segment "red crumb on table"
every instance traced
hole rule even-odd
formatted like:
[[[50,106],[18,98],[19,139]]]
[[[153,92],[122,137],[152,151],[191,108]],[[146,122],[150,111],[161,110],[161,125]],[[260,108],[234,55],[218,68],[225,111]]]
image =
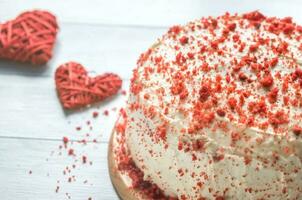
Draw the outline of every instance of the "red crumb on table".
[[[93,118],[97,118],[99,114],[96,110],[94,113],[93,111]]]
[[[63,137],[63,139],[62,139],[65,146],[69,141],[70,140],[66,137]]]
[[[74,149],[69,149],[68,151],[68,155],[74,156],[75,154],[74,153]]]
[[[127,94],[126,90],[122,90],[121,93],[122,95],[126,96]]]
[[[107,110],[106,109],[103,113],[103,115],[108,116],[109,115],[109,111]]]
[[[68,179],[69,184],[72,180],[72,178],[70,176]]]
[[[302,127],[297,125],[294,125],[293,129],[294,135],[295,133],[298,137],[298,135],[302,135]]]
[[[86,156],[82,156],[82,163],[85,164],[87,163],[87,157]]]
[[[85,181],[79,180],[82,178],[71,174],[77,174],[76,171],[80,173],[83,167],[91,167],[93,164],[93,160],[88,160],[89,155],[86,149],[89,146],[93,145],[98,142],[97,140],[102,135],[99,133],[94,133],[91,128],[92,121],[90,120],[99,117],[99,111],[95,111],[89,114],[89,118],[85,120],[83,118],[82,122],[85,122],[84,125],[76,125],[73,129],[77,130],[72,132],[74,134],[76,133],[76,137],[74,138],[70,135],[62,137],[62,141],[63,145],[60,145],[58,154],[53,154],[56,153],[52,151],[51,156],[57,155],[60,156],[66,155],[62,153],[65,152],[69,156],[67,160],[73,163],[66,165],[62,171],[64,178],[64,182],[70,182],[70,183],[74,182],[79,181],[84,184],[88,183],[87,178]],[[87,130],[88,127],[90,129],[86,132],[81,132],[77,133],[77,131],[80,130]],[[118,108],[114,106],[113,110],[117,110]],[[60,184],[58,180],[57,186],[58,184],[58,188]],[[108,110],[112,110],[109,107]],[[68,124],[72,124],[69,121]],[[90,183],[91,186],[94,183]],[[56,188],[56,189],[58,193],[58,189]],[[72,197],[68,194],[70,198]],[[74,152],[78,152],[77,154]]]

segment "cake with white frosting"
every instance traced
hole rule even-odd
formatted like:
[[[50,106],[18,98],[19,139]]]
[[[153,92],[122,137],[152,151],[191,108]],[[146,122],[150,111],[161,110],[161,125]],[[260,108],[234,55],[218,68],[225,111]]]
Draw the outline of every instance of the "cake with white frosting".
[[[126,150],[137,167],[144,174],[143,179],[156,185],[168,196],[184,200],[195,199],[268,200],[302,200],[302,39],[302,27],[294,23],[290,17],[281,19],[273,17],[267,17],[257,11],[240,15],[231,15],[227,13],[223,16],[202,18],[183,26],[174,26],[146,52],[141,55],[131,81],[130,93],[123,119],[124,127],[119,127],[118,132],[122,133]]]

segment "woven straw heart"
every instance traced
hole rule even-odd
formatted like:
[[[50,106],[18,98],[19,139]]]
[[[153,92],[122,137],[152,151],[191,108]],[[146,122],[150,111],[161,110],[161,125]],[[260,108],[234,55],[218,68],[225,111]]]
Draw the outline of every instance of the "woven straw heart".
[[[93,78],[89,77],[87,72],[82,65],[74,62],[69,62],[58,67],[55,74],[55,78],[56,86],[60,100],[64,108],[69,109],[77,108],[86,106],[96,102],[100,101],[117,93],[120,88],[121,88],[122,82],[121,78],[117,75],[112,73],[107,73]]]
[[[33,64],[45,64],[52,56],[52,51],[55,41],[58,29],[58,28],[55,16],[48,12],[35,10],[35,11],[24,12],[16,18],[3,24],[0,24],[0,58],[3,58],[21,62],[29,62]]]

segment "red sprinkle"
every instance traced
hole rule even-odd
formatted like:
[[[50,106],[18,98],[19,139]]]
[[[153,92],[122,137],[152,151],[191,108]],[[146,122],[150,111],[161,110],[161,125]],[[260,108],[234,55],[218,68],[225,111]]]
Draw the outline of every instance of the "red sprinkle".
[[[69,141],[70,140],[66,137],[63,137],[63,143],[66,145]]]
[[[275,67],[277,65],[278,61],[278,57],[275,57],[277,58],[273,58],[270,62],[270,66],[272,67]]]
[[[224,155],[222,154],[218,155],[214,155],[213,158],[213,160],[216,162],[220,162],[218,161],[224,160]]]
[[[109,115],[109,111],[107,110],[106,110],[102,113],[106,116],[108,116]]]
[[[127,95],[127,92],[124,90],[123,91],[122,89],[121,94],[125,96]]]
[[[262,79],[260,80],[260,84],[261,83],[263,87],[268,87],[272,86],[274,81],[272,76],[271,75],[267,75]]]
[[[234,98],[232,97],[228,99],[228,103],[232,110],[233,109],[237,106],[237,100]]]
[[[230,31],[234,31],[236,28],[236,23],[232,23],[227,26]]]
[[[253,45],[252,44],[249,48],[250,53],[251,52],[255,52],[258,48],[259,45],[257,44]]]
[[[164,123],[163,125],[162,125],[158,127],[157,128],[156,136],[165,141],[166,139],[166,127]]]
[[[168,32],[168,33],[175,34],[177,34],[175,35],[179,34],[182,28],[180,26],[176,25],[176,26],[171,27]]]
[[[56,186],[55,192],[58,193],[60,188],[59,186]]]
[[[184,45],[188,43],[188,37],[184,36],[179,39],[179,40],[182,45]]]
[[[268,94],[268,99],[270,103],[275,103],[277,100],[278,94],[278,90],[279,92],[278,88],[275,88],[271,90]]]
[[[82,163],[85,164],[87,163],[87,157],[86,156],[82,156]]]
[[[284,111],[278,111],[274,114],[272,113],[269,117],[269,121],[272,125],[276,126],[288,123],[289,121],[288,116],[285,112],[284,114]]]
[[[97,118],[99,114],[99,113],[95,111],[94,113],[93,111],[93,118]]]
[[[74,153],[74,149],[69,149],[68,151],[68,155],[76,155]]]
[[[226,114],[226,113],[223,109],[219,109],[216,111],[217,113],[220,117],[224,117]]]
[[[265,16],[261,13],[258,11],[252,11],[254,12],[247,13],[243,15],[243,18],[253,21],[261,21],[265,19]]]
[[[205,101],[210,97],[211,93],[211,88],[209,84],[203,84],[199,92],[200,98],[200,99],[203,103]]]

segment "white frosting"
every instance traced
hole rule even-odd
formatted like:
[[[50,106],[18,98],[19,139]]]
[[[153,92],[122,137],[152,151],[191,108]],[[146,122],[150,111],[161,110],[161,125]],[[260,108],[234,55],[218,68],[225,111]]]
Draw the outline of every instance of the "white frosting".
[[[301,68],[300,63],[302,56],[299,47],[300,43],[296,38],[300,34],[296,31],[289,37],[282,33],[278,35],[265,30],[270,22],[262,22],[258,30],[249,25],[249,21],[238,16],[227,18],[222,17],[218,18],[218,26],[212,32],[205,28],[196,28],[199,26],[203,27],[203,20],[192,22],[182,28],[179,34],[168,33],[151,48],[149,53],[143,54],[147,59],[139,61],[132,85],[139,83],[142,87],[139,92],[131,91],[126,110],[127,114],[126,142],[132,157],[136,164],[145,174],[145,179],[157,184],[167,194],[178,198],[195,199],[201,198],[212,199],[222,197],[226,199],[277,199],[302,199],[302,135],[295,135],[292,130],[293,126],[302,126],[302,101],[300,107],[290,104],[285,107],[283,97],[288,96],[292,100],[297,99],[296,94],[297,90],[294,86],[295,82],[291,82],[287,92],[282,93],[283,78],[295,72],[296,68]],[[236,78],[239,72],[232,75],[232,61],[235,57],[239,61],[246,55],[255,56],[260,64],[277,56],[272,47],[278,45],[282,41],[286,41],[288,45],[288,52],[278,56],[278,62],[276,66],[268,69],[274,78],[273,88],[279,89],[276,103],[269,103],[267,96],[269,89],[262,87],[256,74],[251,69],[250,64],[242,66],[241,71],[251,80],[249,84]],[[199,91],[203,82],[215,81],[216,75],[221,75],[222,92],[214,93],[219,102],[209,108],[199,110],[207,114],[214,111],[216,117],[209,123],[191,133],[187,133],[196,119],[193,108],[200,99]],[[219,49],[223,51],[223,55],[219,55],[216,51],[198,52],[203,44],[210,50],[210,42],[218,39],[221,35],[226,23],[236,23],[236,29],[229,33],[225,41],[219,44]],[[186,77],[181,80],[188,92],[188,96],[183,99],[171,92],[174,82],[173,76],[178,72]],[[228,99],[235,97],[239,103],[239,95],[241,90],[247,90],[251,93],[240,107],[244,114],[240,115],[238,110],[232,110],[228,104]],[[268,109],[264,117],[257,113],[253,114],[249,111],[249,102],[259,102],[262,96]],[[270,117],[280,110],[284,111],[290,121],[274,127],[269,121]],[[259,46],[255,52],[249,53],[249,48],[254,42],[256,35],[269,39],[269,44]],[[181,66],[175,62],[176,56],[180,51],[185,57],[189,51],[194,54],[194,58],[186,60]],[[232,39],[233,35],[239,35],[241,40],[246,43],[245,49],[241,52],[235,47]],[[202,141],[203,145],[201,149],[193,150],[191,145],[189,150],[185,151],[185,146],[195,141]],[[255,123],[250,125],[242,121],[242,116],[254,118]],[[159,137],[158,132],[159,127],[165,127],[166,138]],[[206,61],[212,69],[206,73],[200,68]],[[217,116],[216,111],[219,107],[226,112],[225,117]],[[188,44],[181,44],[179,40],[183,36],[188,36]],[[233,84],[237,85],[235,91],[228,93],[228,88]],[[225,78],[228,73],[231,78],[231,83],[227,83]],[[267,128],[263,128],[258,124],[267,122]],[[160,72],[164,62],[166,71]],[[150,108],[154,116],[150,118]],[[155,59],[159,57],[163,57],[161,61]],[[276,78],[279,72],[281,79]],[[179,149],[180,142],[184,147]],[[179,46],[179,50],[175,50],[175,46]],[[197,74],[191,73],[197,69]],[[259,71],[260,76],[265,75]]]

